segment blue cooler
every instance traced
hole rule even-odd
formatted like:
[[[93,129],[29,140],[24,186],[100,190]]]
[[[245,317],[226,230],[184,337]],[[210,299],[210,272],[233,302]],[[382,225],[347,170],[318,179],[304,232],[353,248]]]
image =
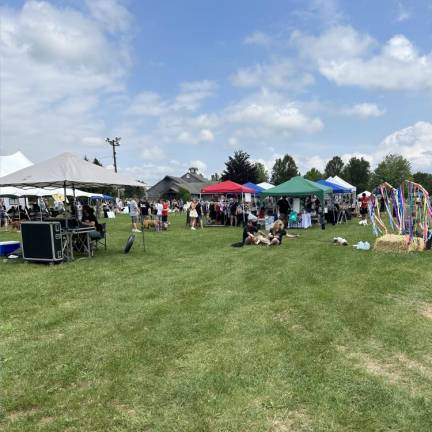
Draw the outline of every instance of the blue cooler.
[[[12,253],[18,249],[20,248],[20,242],[18,241],[2,241],[4,242],[0,242],[0,256],[6,256]]]

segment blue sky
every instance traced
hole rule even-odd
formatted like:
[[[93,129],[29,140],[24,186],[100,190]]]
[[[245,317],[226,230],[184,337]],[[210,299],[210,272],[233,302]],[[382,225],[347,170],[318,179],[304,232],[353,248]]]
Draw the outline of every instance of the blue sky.
[[[120,170],[151,184],[166,174],[180,175],[191,165],[197,166],[207,175],[221,171],[228,156],[238,149],[246,150],[253,159],[262,162],[270,169],[275,159],[286,153],[293,155],[303,173],[313,166],[322,169],[328,159],[337,154],[346,160],[353,155],[367,157],[374,167],[388,152],[398,152],[411,160],[414,169],[432,172],[432,1],[366,0],[205,1],[86,0],[6,1],[1,8],[1,106],[0,153],[8,154],[20,149],[34,162],[67,151],[99,158],[106,166],[112,162],[110,148],[103,142],[106,136],[122,136],[118,159]]]

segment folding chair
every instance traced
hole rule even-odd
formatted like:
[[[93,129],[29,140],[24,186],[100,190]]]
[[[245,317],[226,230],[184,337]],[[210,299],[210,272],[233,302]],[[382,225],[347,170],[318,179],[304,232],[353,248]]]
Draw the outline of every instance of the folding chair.
[[[107,250],[106,230],[106,223],[101,223],[103,224],[100,224],[102,228],[100,232],[101,233],[101,237],[93,240],[95,244],[95,248],[97,251],[99,245],[103,246],[105,251]]]

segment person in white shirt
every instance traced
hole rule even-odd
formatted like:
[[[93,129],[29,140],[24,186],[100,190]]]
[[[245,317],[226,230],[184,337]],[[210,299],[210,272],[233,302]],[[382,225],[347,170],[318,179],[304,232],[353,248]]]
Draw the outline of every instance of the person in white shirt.
[[[160,200],[158,200],[158,201],[155,205],[156,210],[156,214],[159,220],[161,221],[162,215],[163,206]]]
[[[137,202],[135,198],[134,198],[128,203],[130,218],[131,216],[132,228],[132,232],[141,232],[137,227],[138,218],[139,214],[139,208]]]

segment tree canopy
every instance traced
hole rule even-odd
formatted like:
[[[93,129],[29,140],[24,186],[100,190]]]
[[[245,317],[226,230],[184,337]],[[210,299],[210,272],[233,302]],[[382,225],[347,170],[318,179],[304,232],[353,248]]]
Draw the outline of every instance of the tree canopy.
[[[341,176],[344,166],[344,164],[340,156],[335,156],[330,160],[327,162],[325,169],[325,177],[328,178],[328,177]]]
[[[319,171],[318,169],[313,167],[309,171],[308,170],[304,176],[304,178],[305,178],[312,181],[317,181],[324,178],[324,174]]]
[[[428,173],[421,172],[417,172],[413,174],[413,181],[419,184],[425,188],[431,195],[432,193],[432,174]]]
[[[290,155],[286,154],[283,158],[278,158],[275,162],[272,171],[271,179],[271,183],[277,185],[289,180],[293,177],[299,175],[298,168],[294,159]]]
[[[262,163],[258,162],[256,162],[255,165],[256,174],[255,183],[269,182],[268,181],[268,173],[265,167]]]
[[[224,163],[226,167],[221,176],[221,181],[230,180],[240,184],[243,184],[250,181],[251,182],[256,183],[257,172],[254,164],[250,160],[250,155],[242,150],[234,151],[234,155],[229,157],[228,161]]]
[[[393,187],[397,187],[405,180],[411,179],[411,165],[409,161],[399,154],[388,154],[378,165],[371,177],[370,184],[370,188],[372,189],[384,182],[390,183]]]
[[[352,157],[344,167],[342,175],[345,180],[351,184],[357,187],[357,190],[362,191],[366,190],[369,186],[370,170],[370,162],[362,158]]]

